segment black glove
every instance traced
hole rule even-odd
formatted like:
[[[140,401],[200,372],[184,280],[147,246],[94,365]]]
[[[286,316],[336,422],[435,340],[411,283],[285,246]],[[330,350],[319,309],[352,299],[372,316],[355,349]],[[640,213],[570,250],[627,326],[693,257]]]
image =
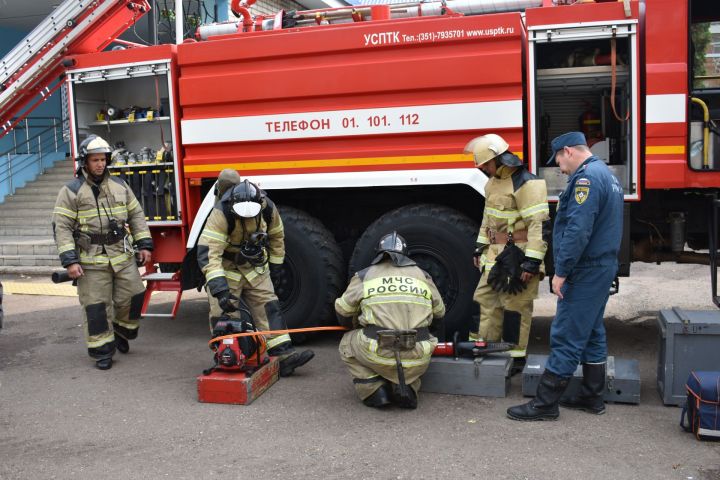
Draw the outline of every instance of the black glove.
[[[228,313],[237,311],[238,309],[233,302],[239,299],[231,294],[230,294],[229,290],[224,290],[214,295],[217,299],[220,307],[224,313]]]
[[[525,259],[521,265],[521,269],[525,272],[533,274],[539,274],[540,270],[541,261],[537,259],[529,257],[525,257]]]
[[[283,266],[282,264],[277,264],[269,263],[269,270],[271,278],[273,284],[277,284],[280,278],[281,278]]]
[[[508,243],[502,252],[495,258],[495,264],[490,271],[488,278],[488,283],[495,291],[507,293],[514,295],[527,288],[520,278],[522,273],[521,264],[525,258],[524,253],[514,244]]]

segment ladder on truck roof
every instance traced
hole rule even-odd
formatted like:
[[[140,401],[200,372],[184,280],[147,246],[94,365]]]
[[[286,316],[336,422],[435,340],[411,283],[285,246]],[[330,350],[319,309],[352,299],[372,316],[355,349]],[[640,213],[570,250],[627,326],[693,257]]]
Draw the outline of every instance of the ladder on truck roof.
[[[63,71],[62,58],[68,55],[101,51],[151,9],[147,0],[65,0],[0,61],[0,139],[8,133],[36,107],[60,87]]]

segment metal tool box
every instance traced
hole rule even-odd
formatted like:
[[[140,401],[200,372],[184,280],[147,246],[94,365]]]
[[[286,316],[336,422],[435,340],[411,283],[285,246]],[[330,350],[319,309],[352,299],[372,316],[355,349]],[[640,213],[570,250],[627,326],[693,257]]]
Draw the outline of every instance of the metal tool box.
[[[685,386],[691,370],[720,370],[720,314],[717,310],[709,311],[689,311],[674,307],[669,310],[661,310],[658,317],[659,339],[657,374],[657,387],[665,405],[684,405],[687,396]]]
[[[506,355],[488,355],[474,359],[466,358],[436,357],[432,358],[428,369],[422,378],[421,391],[437,393],[491,397],[506,397],[509,388],[511,367],[514,360]]]
[[[638,361],[607,356],[605,402],[611,402],[635,404],[640,404],[640,392],[641,384]],[[522,375],[522,391],[524,396],[534,396],[536,392],[540,379],[545,370],[545,366],[549,357],[545,355],[533,355],[528,356]],[[562,398],[567,398],[578,394],[582,381],[582,366],[579,364]]]

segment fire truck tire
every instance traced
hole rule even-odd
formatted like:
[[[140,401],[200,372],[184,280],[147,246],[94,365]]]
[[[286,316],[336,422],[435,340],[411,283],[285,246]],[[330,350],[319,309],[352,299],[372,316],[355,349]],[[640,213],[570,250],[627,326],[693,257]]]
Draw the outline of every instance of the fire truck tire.
[[[416,204],[402,207],[385,214],[370,225],[357,242],[350,261],[349,270],[351,275],[367,267],[375,256],[375,249],[381,237],[394,230],[404,237],[408,244],[408,252],[421,268],[431,275],[441,294],[446,306],[445,327],[445,338],[452,338],[455,331],[460,332],[461,338],[466,338],[474,308],[472,296],[479,279],[479,272],[473,265],[472,258],[479,225],[467,216],[449,207],[431,204]]]
[[[289,328],[299,328],[325,325],[335,323],[334,301],[341,294],[344,283],[345,271],[342,253],[331,232],[317,219],[302,211],[292,207],[280,206],[279,210],[284,225],[285,243],[285,260],[279,275],[273,279],[275,291],[280,301],[283,317]],[[307,336],[299,334],[292,336],[294,343],[302,342]]]

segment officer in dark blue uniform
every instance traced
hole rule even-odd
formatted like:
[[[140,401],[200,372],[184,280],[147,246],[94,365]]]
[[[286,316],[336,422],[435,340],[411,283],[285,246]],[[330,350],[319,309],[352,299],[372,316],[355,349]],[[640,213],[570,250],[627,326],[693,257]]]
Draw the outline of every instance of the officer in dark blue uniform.
[[[556,161],[561,171],[569,176],[568,186],[560,196],[553,230],[553,250],[555,265],[555,275],[552,281],[552,291],[558,298],[556,315],[551,327],[551,352],[535,398],[528,403],[508,408],[507,415],[514,420],[553,420],[559,417],[558,404],[598,414],[606,412],[603,400],[607,346],[603,317],[611,285],[617,274],[617,257],[621,242],[623,215],[623,190],[619,182],[604,163],[591,153],[581,132],[570,132],[555,138],[551,144],[553,152],[549,162]],[[560,402],[561,397],[579,362],[583,364],[583,384],[579,395]]]

